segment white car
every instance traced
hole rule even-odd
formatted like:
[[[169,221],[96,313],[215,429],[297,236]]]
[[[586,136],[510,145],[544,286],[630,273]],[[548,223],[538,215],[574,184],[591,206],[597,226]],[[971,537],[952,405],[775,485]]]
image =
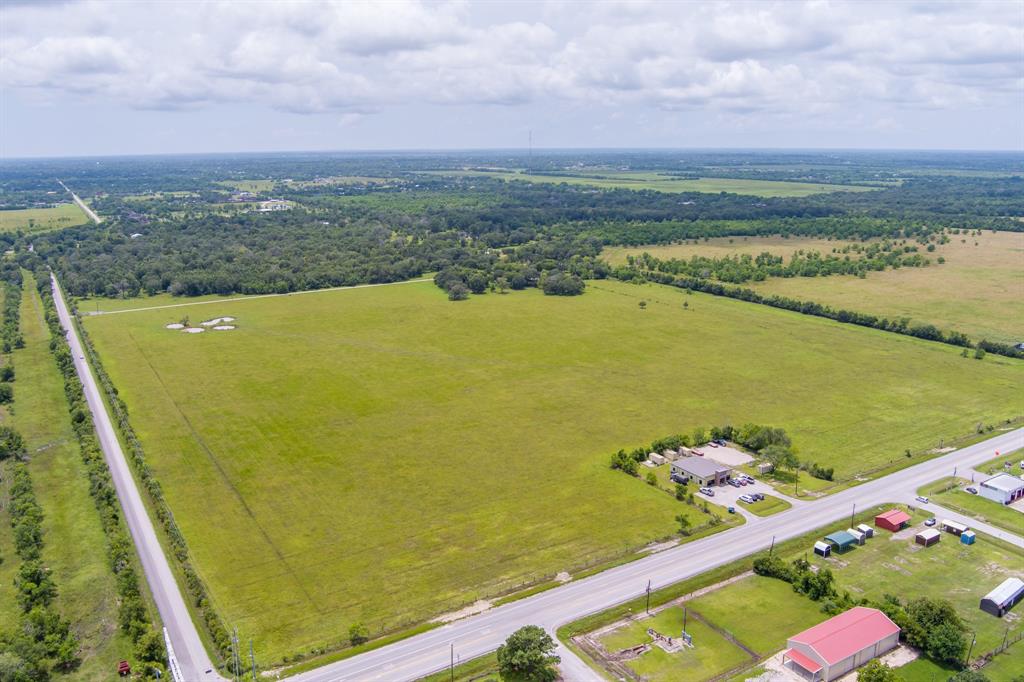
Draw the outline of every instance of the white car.
[[[699,489],[700,493],[705,495],[709,497],[714,497],[715,494],[713,490],[707,487],[703,487]]]
[[[746,503],[751,504],[755,501],[754,500],[750,495],[740,495],[739,500],[740,500]]]
[[[929,502],[929,498],[924,496],[916,496],[916,501],[924,504],[928,504]]]

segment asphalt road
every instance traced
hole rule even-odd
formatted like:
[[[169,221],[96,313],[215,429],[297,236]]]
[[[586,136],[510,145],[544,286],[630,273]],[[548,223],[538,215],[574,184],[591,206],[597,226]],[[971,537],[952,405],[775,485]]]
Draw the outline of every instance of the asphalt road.
[[[96,224],[100,224],[102,221],[100,217],[73,192],[61,181],[59,179],[58,181],[64,189],[70,193],[74,201]]]
[[[467,660],[496,649],[510,633],[525,624],[541,625],[551,632],[561,625],[643,594],[649,579],[654,589],[684,580],[768,547],[774,537],[776,541],[786,540],[828,523],[845,521],[853,511],[888,502],[911,500],[917,487],[951,474],[954,467],[972,467],[995,456],[996,450],[1004,454],[1024,447],[1024,429],[1016,429],[962,449],[773,516],[748,521],[745,525],[638,560],[377,649],[289,678],[298,682],[333,682],[341,680],[381,680],[389,682],[412,680],[449,666],[451,644],[460,660]],[[194,626],[137,489],[94,378],[88,368],[80,342],[59,287],[53,277],[54,298],[64,327],[114,482],[148,582],[187,682],[219,680]],[[570,681],[600,679],[582,661],[561,647],[563,675]]]
[[[124,517],[136,547],[146,579],[171,642],[185,682],[224,680],[216,673],[191,619],[185,603],[157,537],[155,530],[147,513],[93,376],[84,357],[83,349],[56,278],[50,275],[55,303],[61,324],[65,331],[89,407],[93,415],[97,432],[122,508]]]

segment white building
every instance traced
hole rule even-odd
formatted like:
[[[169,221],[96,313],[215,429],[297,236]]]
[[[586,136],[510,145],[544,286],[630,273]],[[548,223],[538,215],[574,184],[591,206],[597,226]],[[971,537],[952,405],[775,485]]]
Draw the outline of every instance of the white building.
[[[978,490],[982,497],[1004,504],[1009,504],[1024,497],[1024,479],[1007,473],[1000,473],[980,483]]]

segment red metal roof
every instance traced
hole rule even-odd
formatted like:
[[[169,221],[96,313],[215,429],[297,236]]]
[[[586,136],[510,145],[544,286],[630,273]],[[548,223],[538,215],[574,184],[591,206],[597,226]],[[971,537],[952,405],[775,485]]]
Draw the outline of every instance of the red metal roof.
[[[896,508],[879,515],[875,518],[883,518],[894,524],[902,524],[910,521],[911,517],[904,511],[897,509]]]
[[[900,631],[900,628],[883,613],[876,609],[859,606],[851,609],[790,638],[790,642],[798,642],[809,646],[830,665],[837,663],[889,636]]]
[[[788,657],[810,673],[815,673],[821,670],[823,666],[796,649],[790,649],[785,653],[785,657]]]

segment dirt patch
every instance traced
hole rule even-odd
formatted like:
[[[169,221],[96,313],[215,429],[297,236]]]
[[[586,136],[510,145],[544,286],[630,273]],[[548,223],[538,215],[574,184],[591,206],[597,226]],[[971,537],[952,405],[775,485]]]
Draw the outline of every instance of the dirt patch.
[[[224,323],[229,323],[235,321],[236,318],[228,316],[224,317],[219,317],[208,320],[201,322],[201,326],[208,327],[215,326]]]
[[[180,330],[185,328],[185,325],[181,323],[172,323],[165,325],[165,328],[171,330]]]
[[[561,583],[566,583],[572,580],[571,575],[567,572],[562,571],[555,576],[555,580]]]
[[[443,614],[431,620],[431,622],[449,623],[463,618],[481,613],[488,610],[492,607],[492,602],[485,600],[478,600],[478,601],[460,610]]]
[[[901,566],[891,563],[883,562],[883,567],[884,567],[902,574],[906,576],[911,576],[912,572]]]
[[[729,466],[736,467],[753,461],[754,457],[746,453],[734,448],[726,446],[720,446],[715,449],[705,445],[702,449],[704,456]]]
[[[233,330],[237,328],[236,327],[232,325],[218,325],[213,327],[214,330],[221,331]]]
[[[205,329],[200,327],[185,327],[182,331],[186,333],[192,334],[201,333],[205,331]]]
[[[678,545],[680,541],[677,539],[672,540],[659,543],[653,543],[642,548],[639,552],[647,552],[652,554],[664,551],[672,548]]]

